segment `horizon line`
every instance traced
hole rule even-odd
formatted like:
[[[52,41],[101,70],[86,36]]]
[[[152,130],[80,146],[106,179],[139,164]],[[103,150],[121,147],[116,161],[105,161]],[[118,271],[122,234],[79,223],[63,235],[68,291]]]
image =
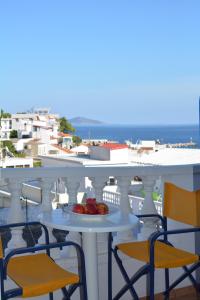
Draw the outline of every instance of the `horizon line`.
[[[167,123],[146,123],[142,124],[126,123],[117,123],[103,122],[100,124],[92,124],[87,123],[83,124],[73,123],[72,121],[72,125],[75,126],[103,126],[116,125],[129,126],[127,125],[136,126],[199,126],[199,123]]]

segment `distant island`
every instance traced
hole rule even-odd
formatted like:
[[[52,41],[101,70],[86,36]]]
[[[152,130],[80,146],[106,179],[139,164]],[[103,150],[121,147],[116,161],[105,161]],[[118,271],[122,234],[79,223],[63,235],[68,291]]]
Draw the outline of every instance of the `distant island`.
[[[69,122],[73,124],[74,125],[99,125],[104,124],[104,123],[100,121],[87,118],[81,117],[74,117],[76,118],[69,119]]]

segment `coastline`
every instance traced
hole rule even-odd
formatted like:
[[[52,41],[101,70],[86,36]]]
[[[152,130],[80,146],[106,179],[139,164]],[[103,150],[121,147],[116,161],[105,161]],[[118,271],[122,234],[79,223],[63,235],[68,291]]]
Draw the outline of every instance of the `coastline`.
[[[76,126],[76,135],[78,135],[83,139],[105,139],[117,141],[122,143],[128,140],[135,143],[140,140],[159,140],[163,144],[187,143],[192,141],[199,146],[199,125],[195,124],[167,125],[138,125],[116,124],[105,124],[101,125],[86,125]]]

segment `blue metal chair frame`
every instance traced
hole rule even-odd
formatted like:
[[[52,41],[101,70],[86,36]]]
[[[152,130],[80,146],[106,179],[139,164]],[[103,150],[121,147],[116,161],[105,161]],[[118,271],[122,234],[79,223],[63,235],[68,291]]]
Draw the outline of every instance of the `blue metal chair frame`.
[[[4,225],[0,226],[0,229],[4,229],[18,227],[34,225],[41,225],[44,230],[45,234],[45,240],[46,244],[44,245],[29,247],[25,247],[12,250],[7,254],[7,256],[0,260],[0,272],[1,280],[0,278],[1,286],[1,299],[4,300],[16,297],[22,295],[22,288],[17,288],[10,290],[5,291],[4,285],[4,281],[7,277],[7,267],[10,259],[15,255],[23,254],[28,253],[32,253],[43,250],[46,250],[47,255],[50,257],[50,249],[57,248],[61,248],[67,246],[74,246],[77,252],[78,262],[78,270],[80,281],[76,284],[70,285],[69,288],[63,287],[62,290],[64,296],[63,300],[70,300],[73,293],[79,286],[80,290],[80,296],[82,300],[87,300],[86,274],[85,269],[85,263],[84,254],[82,249],[79,245],[75,243],[70,241],[57,243],[49,243],[49,236],[48,231],[45,225],[44,225],[39,222],[27,222],[25,223],[16,223]],[[49,300],[53,300],[53,293],[49,293]]]
[[[118,250],[117,245],[113,250],[112,245],[112,234],[109,235],[108,252],[108,280],[109,284],[108,293],[108,300],[118,300],[129,290],[133,300],[140,300],[133,286],[136,281],[144,275],[147,275],[147,295],[149,296],[148,300],[154,300],[154,274],[155,270],[154,261],[154,251],[155,243],[158,238],[163,237],[160,241],[174,247],[167,239],[168,235],[200,232],[200,228],[198,227],[185,229],[173,230],[167,231],[167,218],[156,214],[148,214],[146,215],[138,215],[137,218],[147,218],[156,217],[160,219],[163,231],[159,231],[155,232],[151,235],[149,239],[150,245],[150,259],[149,263],[143,266],[130,278],[127,273],[118,254]],[[187,277],[189,277],[190,281],[197,291],[199,291],[199,286],[192,273],[200,267],[200,261],[188,268],[187,266],[183,266],[184,273],[178,278],[169,286],[169,269],[165,269],[165,290],[163,293],[165,300],[169,299],[169,295],[171,290],[173,289],[182,281]],[[116,295],[112,299],[112,253],[113,253],[120,270],[124,279],[126,283]]]

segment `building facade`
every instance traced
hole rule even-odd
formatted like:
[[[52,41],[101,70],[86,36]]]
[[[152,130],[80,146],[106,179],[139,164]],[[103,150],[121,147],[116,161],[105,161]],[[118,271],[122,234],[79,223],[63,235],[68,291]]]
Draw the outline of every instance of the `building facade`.
[[[12,130],[16,130],[19,139],[32,138],[36,139],[40,139],[46,143],[50,138],[52,136],[57,136],[59,125],[58,118],[60,117],[56,114],[52,114],[46,109],[38,109],[33,112],[29,113],[20,113],[12,114],[10,118],[1,118],[1,138],[6,139],[10,139],[10,133]]]

